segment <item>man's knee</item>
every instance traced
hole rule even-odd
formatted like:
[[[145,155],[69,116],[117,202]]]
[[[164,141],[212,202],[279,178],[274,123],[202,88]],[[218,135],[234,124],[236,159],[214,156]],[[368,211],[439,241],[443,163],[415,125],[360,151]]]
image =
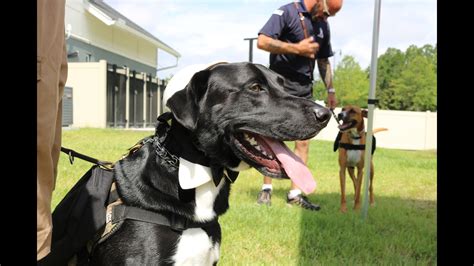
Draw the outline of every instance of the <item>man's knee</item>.
[[[309,140],[305,140],[303,141],[296,141],[295,144],[295,150],[299,151],[304,152],[308,151],[309,147]]]

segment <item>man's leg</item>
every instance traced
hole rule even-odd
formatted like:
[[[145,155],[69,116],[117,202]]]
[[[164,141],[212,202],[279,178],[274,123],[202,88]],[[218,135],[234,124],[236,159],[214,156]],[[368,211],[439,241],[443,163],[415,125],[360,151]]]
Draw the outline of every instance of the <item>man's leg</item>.
[[[55,83],[54,74],[51,79],[45,75],[37,84],[38,88],[37,103],[37,260],[41,259],[50,252],[52,229],[51,204],[52,194],[54,188],[56,168],[58,154],[54,152],[58,138],[56,133],[57,129],[58,114],[60,114],[57,98],[59,97],[59,92],[57,78]]]
[[[67,58],[64,31],[64,23],[65,1],[61,0],[50,1],[42,0],[37,2],[37,260],[44,258],[50,251],[52,231],[51,202],[57,170],[61,138],[62,95],[67,76]]]
[[[272,180],[270,177],[266,176],[264,176],[264,183],[262,186],[262,190],[258,193],[257,198],[257,202],[258,204],[262,204],[271,205],[271,198],[272,184]]]
[[[307,164],[308,157],[309,151],[309,140],[304,140],[302,141],[295,141],[295,148],[294,153],[300,158],[301,158],[305,165]],[[293,183],[295,182],[291,182],[291,188],[292,190],[296,189],[300,189]]]
[[[306,196],[302,195],[302,191],[298,188],[294,182],[291,182],[291,189],[287,196],[287,203],[291,204],[295,204],[307,209],[316,211],[320,209],[319,205],[311,203]],[[302,159],[302,160],[306,165],[308,158],[310,140],[304,140],[302,141],[295,141],[295,154]]]

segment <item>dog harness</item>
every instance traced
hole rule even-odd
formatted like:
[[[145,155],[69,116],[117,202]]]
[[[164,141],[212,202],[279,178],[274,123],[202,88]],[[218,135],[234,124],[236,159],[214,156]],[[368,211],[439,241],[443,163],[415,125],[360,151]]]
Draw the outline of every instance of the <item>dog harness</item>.
[[[107,208],[105,229],[97,242],[98,245],[104,241],[120,228],[124,221],[128,219],[167,226],[174,230],[181,231],[191,228],[200,228],[213,226],[218,223],[218,217],[208,222],[196,222],[182,216],[171,213],[164,215],[154,211],[150,211],[140,208],[124,204],[117,193],[115,180],[111,186]],[[172,119],[172,113],[168,112],[158,116],[157,134],[153,137],[145,138],[130,148],[128,154],[124,155],[122,159],[137,151],[147,143],[153,142],[156,146],[156,152],[158,156],[168,164],[177,167],[179,163],[179,158],[168,151],[163,145],[170,127],[167,121]]]
[[[66,148],[61,147],[62,151],[68,154],[71,165],[76,157],[85,160],[94,164],[94,166],[88,173],[97,168],[101,168],[100,174],[105,174],[111,182],[100,188],[108,191],[101,191],[93,192],[102,195],[101,198],[94,198],[95,201],[100,201],[97,206],[102,204],[102,208],[94,208],[89,209],[96,212],[94,216],[105,217],[105,224],[101,225],[94,225],[95,233],[89,230],[87,234],[82,233],[82,237],[88,237],[88,241],[84,242],[83,246],[76,246],[60,258],[67,256],[71,253],[71,259],[79,261],[87,261],[89,256],[92,254],[96,246],[102,243],[115,233],[123,224],[124,220],[133,220],[167,226],[176,231],[183,231],[190,228],[203,228],[216,226],[219,223],[217,215],[213,220],[206,222],[196,222],[183,216],[178,215],[171,213],[161,213],[140,208],[124,204],[117,191],[116,181],[113,172],[114,164],[110,162],[101,161]],[[129,149],[128,153],[121,157],[122,159],[132,154],[148,143],[153,143],[155,147],[155,151],[161,160],[170,166],[179,167],[179,157],[171,153],[165,148],[164,144],[167,134],[171,127],[167,122],[173,118],[172,113],[168,112],[159,116],[155,135],[143,139]],[[225,169],[213,169],[213,176],[220,176],[220,178],[213,177],[215,182],[220,182],[222,178],[226,178],[231,182],[235,181],[238,173]],[[86,189],[82,189],[84,182],[80,184],[76,184],[78,193],[82,192],[89,193]],[[91,181],[94,182],[105,181],[105,176],[97,176],[96,179],[102,181]],[[96,223],[98,221],[77,221],[81,224],[92,222]],[[75,199],[82,200],[84,195],[79,194]],[[104,205],[106,206],[105,213],[101,213],[104,211]],[[84,205],[89,204],[89,202],[82,204]],[[95,191],[97,188],[91,188]],[[75,255],[71,252],[76,252]]]
[[[334,142],[333,151],[335,152],[339,147],[348,150],[365,150],[365,144],[356,144],[344,143],[340,143],[340,140],[342,136],[342,132],[340,130]],[[372,149],[371,153],[374,154],[376,147],[376,141],[375,136],[372,136]],[[352,138],[355,139],[360,139],[360,135],[358,138]]]

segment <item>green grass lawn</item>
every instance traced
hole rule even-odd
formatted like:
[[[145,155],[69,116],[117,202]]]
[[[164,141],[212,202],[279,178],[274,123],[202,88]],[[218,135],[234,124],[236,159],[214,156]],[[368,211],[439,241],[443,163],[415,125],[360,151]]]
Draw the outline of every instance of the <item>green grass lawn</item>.
[[[436,151],[406,151],[378,148],[374,155],[375,174],[374,187],[376,206],[369,209],[368,220],[362,222],[360,213],[350,210],[345,214],[339,213],[340,191],[338,172],[337,153],[332,151],[333,142],[323,141],[311,141],[308,165],[317,181],[318,186],[314,194],[309,195],[309,199],[321,205],[322,209],[318,212],[312,212],[296,207],[287,207],[285,199],[290,184],[289,180],[275,180],[271,207],[256,205],[256,197],[263,181],[261,174],[252,169],[241,173],[232,188],[230,200],[230,209],[220,219],[222,230],[221,256],[219,265],[416,265],[436,265],[437,250],[436,217],[437,166]],[[104,129],[63,130],[63,146],[102,160],[117,161],[134,143],[153,132]],[[66,155],[61,154],[57,182],[52,204],[54,208],[80,177],[90,168],[91,164],[78,159],[71,166]],[[347,177],[347,192],[348,208],[352,207],[353,193],[352,181]]]

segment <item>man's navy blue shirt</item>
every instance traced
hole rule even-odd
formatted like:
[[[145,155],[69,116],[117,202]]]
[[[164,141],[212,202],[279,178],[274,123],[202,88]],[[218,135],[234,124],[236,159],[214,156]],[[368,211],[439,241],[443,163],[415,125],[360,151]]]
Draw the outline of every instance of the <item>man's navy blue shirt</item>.
[[[297,3],[298,11],[293,2],[285,5],[274,11],[270,18],[259,32],[259,33],[281,41],[292,43],[297,43],[304,39],[304,31],[300,22],[299,11],[305,16],[304,20],[309,36],[313,36],[314,40],[319,43],[320,47],[316,55],[317,59],[331,57],[333,53],[330,42],[330,31],[328,21],[321,20],[313,21],[310,14],[304,5],[303,1]],[[306,57],[293,54],[276,54],[270,53],[270,68],[280,74],[287,78],[304,83],[312,82],[312,74],[314,70],[315,60]]]

